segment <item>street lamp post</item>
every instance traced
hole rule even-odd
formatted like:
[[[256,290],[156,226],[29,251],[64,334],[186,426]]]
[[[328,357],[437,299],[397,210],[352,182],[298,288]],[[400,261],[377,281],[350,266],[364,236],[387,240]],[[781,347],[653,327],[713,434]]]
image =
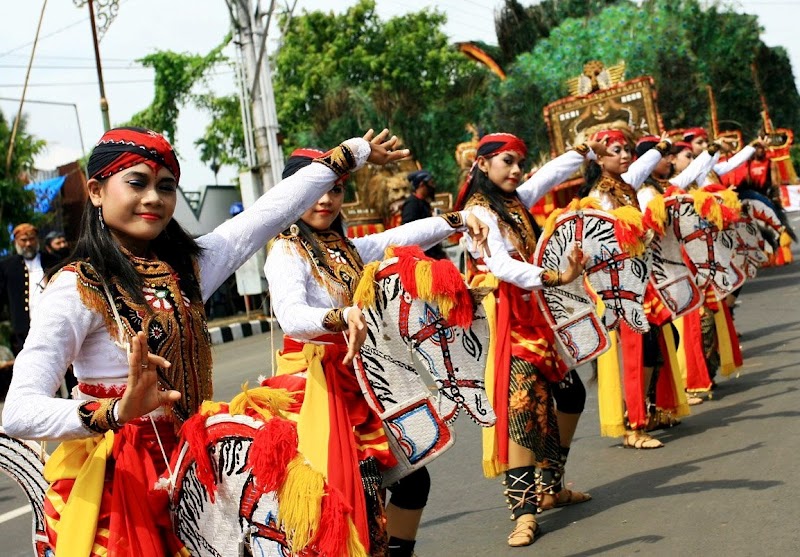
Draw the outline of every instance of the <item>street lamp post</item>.
[[[94,0],[72,0],[76,6],[81,7],[84,3],[88,4],[96,65],[100,95],[100,106],[103,120],[104,130],[107,131],[111,128],[108,103],[105,92],[99,48],[98,33],[95,17],[94,4]],[[99,0],[100,10],[97,15],[102,19],[100,33],[104,33],[117,13],[118,7],[118,0]],[[105,7],[106,12],[102,12]]]
[[[93,5],[93,0],[87,0],[90,16],[90,22],[92,33],[94,49],[100,94],[100,105],[103,121],[104,131],[108,131],[111,127],[110,122],[108,102],[105,93],[104,86],[97,34]]]

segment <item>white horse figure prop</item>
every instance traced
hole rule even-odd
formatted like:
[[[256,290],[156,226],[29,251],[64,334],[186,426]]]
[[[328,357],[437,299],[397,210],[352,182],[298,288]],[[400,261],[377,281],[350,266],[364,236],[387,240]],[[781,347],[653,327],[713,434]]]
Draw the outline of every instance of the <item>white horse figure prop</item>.
[[[769,261],[766,251],[769,247],[765,238],[769,237],[769,246],[778,245],[784,226],[769,200],[761,195],[754,192],[744,191],[740,200],[742,207],[741,217],[734,226],[738,236],[737,251],[735,260],[738,266],[744,270],[750,278],[755,277],[758,269]]]
[[[622,320],[635,331],[644,332],[650,329],[643,308],[644,296],[651,270],[650,256],[644,242],[641,213],[632,207],[624,207],[611,212],[597,210],[597,201],[589,198],[574,201],[563,211],[556,211],[551,215],[539,240],[533,259],[535,265],[551,269],[566,269],[573,244],[578,244],[589,259],[586,269],[586,277],[593,290],[604,302],[606,308],[601,325],[594,301],[581,280],[553,288],[546,288],[535,292],[540,306],[555,333],[557,348],[566,365],[571,368],[595,359],[610,347],[610,340],[606,329],[615,329]]]
[[[53,557],[54,553],[48,542],[45,530],[44,496],[48,485],[43,476],[44,465],[48,456],[40,445],[34,442],[26,442],[6,435],[2,427],[0,427],[0,470],[9,476],[21,487],[33,509],[32,523],[33,537],[33,556],[38,557]]]
[[[704,291],[710,285],[724,295],[741,286],[745,277],[743,272],[734,265],[735,244],[732,236],[722,233],[728,224],[734,220],[730,209],[722,203],[720,195],[696,190],[690,193],[673,193],[668,190],[664,198],[665,205],[669,212],[672,232],[683,247],[686,262],[700,291]],[[652,212],[647,224],[653,227],[653,222],[658,220]]]
[[[646,226],[656,233],[650,245],[653,256],[653,266],[650,281],[656,294],[675,319],[699,307],[703,302],[704,298],[694,276],[687,267],[684,261],[683,248],[696,258],[696,265],[708,264],[709,252],[707,246],[685,241],[681,227],[696,230],[703,230],[702,218],[695,210],[693,198],[687,195],[675,195],[667,197],[656,195],[649,203],[645,211],[644,221]]]
[[[691,191],[691,195],[695,201],[695,207],[708,225],[705,231],[705,242],[713,244],[714,257],[716,261],[716,267],[698,266],[698,277],[704,278],[708,270],[708,281],[722,297],[742,286],[747,277],[746,272],[735,263],[738,240],[738,235],[735,230],[735,223],[739,220],[741,213],[741,206],[735,193],[731,190],[719,187],[710,191],[700,190]]]
[[[356,294],[368,325],[368,336],[355,363],[357,378],[368,402],[383,421],[391,447],[400,464],[384,474],[384,485],[388,485],[434,459],[454,443],[454,434],[451,425],[462,411],[480,426],[489,427],[495,423],[495,415],[485,392],[484,375],[489,345],[489,328],[483,309],[473,297],[456,268],[448,261],[431,261],[417,248],[391,248],[386,252],[390,258],[381,263],[368,266]]]

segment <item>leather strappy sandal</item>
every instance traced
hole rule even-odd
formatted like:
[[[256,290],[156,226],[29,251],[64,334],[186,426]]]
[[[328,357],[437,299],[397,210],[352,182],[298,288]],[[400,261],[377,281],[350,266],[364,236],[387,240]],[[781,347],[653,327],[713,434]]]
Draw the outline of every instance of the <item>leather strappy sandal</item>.
[[[543,511],[563,507],[569,506],[586,502],[592,499],[591,494],[564,488],[556,494],[543,494],[541,500],[540,507]]]
[[[508,537],[508,545],[512,547],[523,547],[533,544],[540,531],[540,527],[533,514],[526,514],[518,518],[514,529]]]
[[[665,445],[660,441],[647,434],[640,431],[627,431],[623,439],[623,445],[625,448],[642,449],[655,449],[663,447]]]

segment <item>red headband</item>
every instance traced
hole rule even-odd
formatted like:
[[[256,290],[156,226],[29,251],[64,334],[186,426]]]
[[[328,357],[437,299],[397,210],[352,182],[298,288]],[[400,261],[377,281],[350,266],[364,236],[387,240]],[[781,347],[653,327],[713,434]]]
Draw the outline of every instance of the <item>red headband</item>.
[[[298,148],[291,153],[290,157],[303,157],[307,158],[314,159],[324,156],[325,154],[324,152],[318,149],[312,148]]]
[[[180,167],[171,145],[161,134],[143,128],[123,127],[109,130],[102,137],[93,150],[88,163],[88,171],[90,178],[104,179],[121,171],[141,163],[145,163],[157,172],[160,167],[165,167],[171,172],[178,183],[180,176]]]
[[[672,150],[674,154],[680,153],[682,150],[692,149],[692,145],[688,142],[684,141],[678,141],[673,143],[673,148]]]
[[[661,138],[657,136],[653,135],[649,135],[643,137],[638,140],[637,145],[637,146],[642,144],[645,143],[657,143],[661,141]]]
[[[477,161],[477,157],[492,157],[500,153],[508,151],[513,151],[518,153],[524,158],[527,154],[527,147],[524,141],[515,135],[508,133],[494,133],[483,136],[479,142],[477,150],[476,159],[465,181],[460,188],[454,208],[456,210],[462,210],[468,200],[467,195],[470,189],[473,172]]]
[[[708,139],[708,133],[704,128],[700,127],[695,127],[684,130],[683,135],[683,139],[686,141],[692,141],[696,137],[703,137]]]
[[[594,134],[592,139],[599,142],[607,138],[607,147],[617,143],[627,144],[628,140],[624,133],[619,130],[615,129],[609,129],[605,130],[602,130]]]
[[[518,153],[524,158],[527,154],[527,147],[524,141],[515,135],[508,133],[495,133],[489,134],[482,137],[478,145],[477,156],[490,157],[505,151],[513,151]]]

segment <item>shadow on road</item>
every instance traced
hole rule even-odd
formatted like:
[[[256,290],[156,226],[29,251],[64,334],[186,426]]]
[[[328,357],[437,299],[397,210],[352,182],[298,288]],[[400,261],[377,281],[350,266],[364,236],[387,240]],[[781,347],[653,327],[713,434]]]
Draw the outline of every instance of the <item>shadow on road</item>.
[[[623,547],[640,543],[645,543],[654,544],[665,538],[663,536],[653,535],[646,536],[640,536],[620,541],[595,548],[575,553],[570,554],[564,557],[588,557],[614,551]]]
[[[757,450],[765,444],[758,442],[741,448],[648,470],[634,473],[609,483],[592,488],[593,500],[571,508],[565,512],[549,513],[543,515],[539,522],[545,530],[552,532],[566,527],[571,523],[638,499],[654,499],[679,495],[697,494],[715,490],[740,490],[761,491],[783,484],[783,482],[751,480],[743,478],[691,481],[672,485],[673,481],[683,476],[690,475],[701,470],[700,463]],[[595,553],[581,553],[577,555],[591,555]],[[630,539],[626,543],[634,543]],[[647,489],[641,488],[648,485]],[[599,548],[593,551],[599,552]]]

